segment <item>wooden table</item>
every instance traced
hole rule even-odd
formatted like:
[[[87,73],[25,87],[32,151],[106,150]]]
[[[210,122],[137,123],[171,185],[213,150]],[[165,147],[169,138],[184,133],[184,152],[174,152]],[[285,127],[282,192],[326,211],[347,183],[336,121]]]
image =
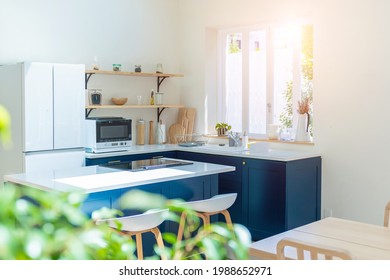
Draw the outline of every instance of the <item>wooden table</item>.
[[[381,260],[390,259],[390,228],[342,219],[330,217],[294,229],[253,243],[250,247],[250,256],[255,259],[276,259],[276,243],[283,238],[288,237],[303,240],[309,242],[332,247],[340,248],[349,251],[353,259],[364,260]],[[286,250],[287,257],[294,252]]]

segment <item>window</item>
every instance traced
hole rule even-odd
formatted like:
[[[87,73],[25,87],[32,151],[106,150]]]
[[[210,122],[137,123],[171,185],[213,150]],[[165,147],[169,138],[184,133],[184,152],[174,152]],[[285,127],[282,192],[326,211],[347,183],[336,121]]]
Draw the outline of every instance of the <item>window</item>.
[[[219,114],[219,119],[232,125],[232,130],[240,132],[247,131],[251,137],[265,136],[267,124],[278,124],[283,128],[293,127],[293,120],[297,117],[296,107],[298,101],[305,97],[312,99],[313,60],[313,30],[312,25],[297,25],[252,27],[236,29],[221,30],[219,34],[221,50],[220,62],[221,68],[219,90],[222,103]]]

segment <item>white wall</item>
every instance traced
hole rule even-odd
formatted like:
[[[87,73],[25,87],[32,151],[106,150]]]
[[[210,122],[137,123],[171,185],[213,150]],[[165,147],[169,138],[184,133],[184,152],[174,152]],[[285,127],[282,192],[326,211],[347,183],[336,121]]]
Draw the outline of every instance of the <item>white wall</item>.
[[[124,71],[134,71],[134,64],[141,64],[143,72],[155,72],[157,63],[162,63],[165,73],[180,73],[178,51],[178,0],[116,0],[112,1],[100,0],[37,0],[33,1],[25,0],[0,0],[0,64],[8,64],[26,60],[36,61],[86,64],[87,69],[91,68],[94,56],[97,56],[102,70],[112,70],[112,63],[121,63]],[[149,96],[152,87],[156,92],[156,80],[152,78],[141,78],[117,76],[95,76],[90,79],[89,88],[103,88],[103,102],[109,103],[112,96],[120,97],[125,96],[129,98],[128,103],[136,104],[136,95]],[[94,110],[90,116],[105,115],[119,115],[132,118],[134,121],[141,117],[147,120],[156,120],[156,114],[155,110],[136,109],[126,110]],[[161,91],[165,93],[163,102],[172,104],[180,102],[180,78],[170,78],[165,80],[161,87]],[[171,122],[175,119],[178,109],[166,109],[161,116],[164,121]]]
[[[315,0],[276,0],[272,1],[260,0],[248,0],[236,1],[230,0],[198,1],[182,0],[180,9],[181,21],[182,49],[181,62],[185,74],[191,78],[184,79],[182,87],[186,89],[186,100],[197,105],[200,113],[197,118],[198,130],[211,131],[216,119],[217,98],[215,85],[208,77],[216,68],[215,62],[210,63],[212,30],[222,26],[235,25],[244,25],[261,22],[291,20],[303,17],[310,17],[314,24],[314,75],[315,145],[312,149],[321,152],[323,160],[323,178],[322,182],[323,194],[322,205],[326,213],[334,216],[379,224],[383,223],[383,212],[385,204],[390,198],[390,165],[388,161],[390,154],[390,133],[388,132],[390,95],[389,74],[388,68],[390,57],[390,18],[388,14],[390,10],[390,0],[331,0],[327,1]],[[205,125],[204,115],[210,119],[209,128]],[[205,100],[209,100],[209,108],[203,106]]]

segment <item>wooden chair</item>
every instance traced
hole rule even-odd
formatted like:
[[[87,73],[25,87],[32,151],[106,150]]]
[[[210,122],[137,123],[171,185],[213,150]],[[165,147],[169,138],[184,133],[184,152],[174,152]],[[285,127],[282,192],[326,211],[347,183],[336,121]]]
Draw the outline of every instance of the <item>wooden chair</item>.
[[[390,211],[390,201],[389,201],[386,206],[385,208],[384,217],[384,225],[385,227],[389,227]]]
[[[131,237],[135,235],[136,237],[137,256],[139,260],[143,260],[142,234],[147,232],[151,232],[154,234],[157,244],[159,248],[164,249],[164,245],[161,233],[158,227],[165,219],[165,217],[169,209],[160,209],[156,210],[150,210],[144,213],[137,215],[115,218],[100,220],[96,221],[96,224],[106,223],[112,228],[116,230],[121,229],[120,233],[124,235],[128,235]],[[167,260],[166,256],[162,254],[160,259]]]
[[[235,201],[237,197],[237,193],[231,193],[227,194],[216,195],[208,199],[195,201],[185,202],[185,204],[195,211],[197,216],[198,216],[203,220],[203,224],[206,225],[210,224],[210,216],[218,214],[224,215],[227,224],[229,228],[233,229],[233,227],[230,215],[227,209],[232,206]],[[179,242],[182,240],[185,224],[187,214],[184,210],[181,215],[177,237],[177,241]]]
[[[297,260],[311,259],[312,260],[318,260],[320,256],[323,256],[325,260],[341,259],[344,260],[351,260],[352,258],[348,252],[344,250],[340,249],[327,247],[320,245],[314,244],[299,240],[291,238],[285,238],[280,240],[277,244],[277,259],[280,260],[292,259],[294,258],[287,257],[285,253],[286,248],[289,247],[295,249]],[[307,252],[306,257],[308,254],[310,258],[305,257],[305,252]]]

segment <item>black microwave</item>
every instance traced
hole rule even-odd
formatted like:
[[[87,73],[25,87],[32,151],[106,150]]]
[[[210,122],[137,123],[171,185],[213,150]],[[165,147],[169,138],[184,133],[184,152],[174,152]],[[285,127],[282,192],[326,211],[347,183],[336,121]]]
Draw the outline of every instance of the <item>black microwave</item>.
[[[90,118],[86,119],[86,151],[94,153],[107,152],[111,151],[126,150],[132,145],[132,120],[119,117],[97,117],[95,118]]]

